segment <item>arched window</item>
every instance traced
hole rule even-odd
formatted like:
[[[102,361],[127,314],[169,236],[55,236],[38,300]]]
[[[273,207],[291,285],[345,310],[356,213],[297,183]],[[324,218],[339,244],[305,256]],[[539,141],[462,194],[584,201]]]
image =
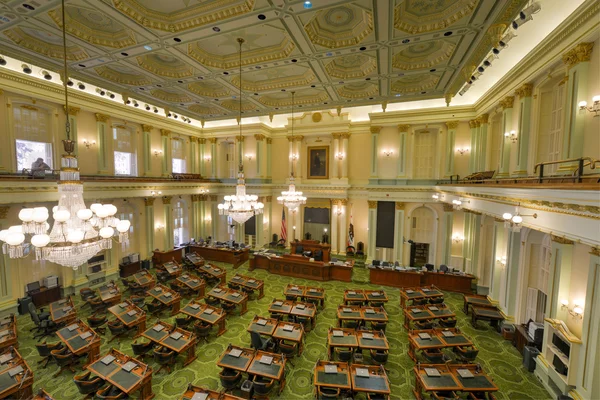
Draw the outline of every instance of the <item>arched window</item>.
[[[188,216],[186,203],[182,199],[178,199],[173,206],[173,241],[175,246],[185,243],[189,241]]]
[[[21,171],[25,168],[30,169],[33,163],[40,158],[52,169],[53,163],[51,121],[51,113],[47,110],[29,105],[13,106],[14,129],[16,144],[17,171]]]
[[[114,155],[115,175],[122,175],[137,176],[137,154],[135,144],[135,134],[128,128],[121,125],[113,126]]]

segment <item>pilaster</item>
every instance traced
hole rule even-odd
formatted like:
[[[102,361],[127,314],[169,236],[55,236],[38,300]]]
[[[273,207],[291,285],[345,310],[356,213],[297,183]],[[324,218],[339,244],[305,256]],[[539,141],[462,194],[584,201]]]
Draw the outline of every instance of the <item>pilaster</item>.
[[[95,115],[97,123],[96,126],[97,131],[98,159],[98,174],[103,175],[107,175],[110,173],[109,168],[109,147],[108,143],[109,137],[109,132],[107,132],[107,122],[110,117],[107,115],[96,113]]]
[[[151,165],[152,150],[151,145],[151,132],[153,128],[151,125],[142,124],[143,138],[143,150],[142,155],[143,163],[143,167],[142,176],[150,176],[152,168]]]
[[[447,177],[454,175],[455,153],[455,145],[456,131],[459,125],[459,121],[450,121],[445,123],[448,129],[447,134],[446,148],[445,161],[444,176]]]
[[[174,248],[174,244],[173,217],[171,199],[172,201],[172,196],[164,196],[162,199],[164,214],[164,223],[165,229],[164,236],[164,240],[165,252]]]
[[[370,130],[371,132],[371,172],[370,174],[371,178],[378,178],[378,158],[379,154],[378,145],[378,137],[382,127],[380,126],[371,126]]]
[[[372,260],[376,255],[376,243],[377,221],[377,201],[368,200],[368,248],[366,249],[369,260]]]
[[[154,216],[154,204],[155,198],[151,197],[147,198],[144,198],[145,207],[146,229],[146,236],[145,234],[146,241],[146,245],[147,251],[146,258],[151,258],[154,248],[155,223]]]
[[[404,242],[404,237],[405,203],[403,202],[395,202],[394,241],[394,252],[393,257],[395,261],[402,262],[403,258]]]
[[[532,96],[533,84],[529,83],[528,82],[515,91],[515,95],[519,96],[519,115],[518,126],[517,161],[516,170],[511,174],[514,176],[527,176],[528,174],[527,168],[529,148],[532,106]]]
[[[217,164],[218,166],[217,153],[216,148],[217,138],[209,138],[209,139],[211,146],[211,151],[210,149],[211,155],[210,154],[211,159],[210,161],[211,165],[211,177],[216,179],[217,175]],[[213,224],[215,223],[214,214],[213,215]],[[214,235],[213,238],[215,237]]]
[[[399,146],[397,164],[397,178],[406,178],[406,161],[407,141],[410,125],[403,124],[405,125],[398,125]]]
[[[510,132],[512,125],[512,117],[514,97],[508,96],[499,103],[503,110],[502,119],[502,141],[500,159],[500,170],[496,177],[508,177],[509,173],[511,153],[511,140],[504,135]]]
[[[160,129],[161,137],[162,157],[163,155],[162,162],[162,167],[161,172],[163,177],[169,176],[172,169],[172,157],[170,149],[170,137],[171,131],[164,129]]]
[[[442,264],[450,265],[452,244],[453,226],[453,209],[452,205],[444,203],[443,205],[442,230],[442,245],[441,249],[442,255]]]

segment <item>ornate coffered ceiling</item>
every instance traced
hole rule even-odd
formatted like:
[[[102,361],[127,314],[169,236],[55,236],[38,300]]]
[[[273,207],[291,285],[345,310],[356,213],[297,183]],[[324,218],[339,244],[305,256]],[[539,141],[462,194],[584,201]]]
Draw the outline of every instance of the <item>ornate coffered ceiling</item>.
[[[68,0],[66,11],[68,39],[68,55],[72,77],[191,117],[205,120],[234,118],[239,110],[239,66],[237,36],[245,39],[243,50],[242,109],[246,116],[288,112],[291,105],[291,91],[296,91],[296,104],[306,110],[440,98],[456,93],[468,74],[490,49],[492,41],[488,32],[490,27],[509,23],[527,0],[314,0],[312,9],[303,9],[303,0]],[[60,0],[0,0],[0,53],[59,72],[62,55]]]

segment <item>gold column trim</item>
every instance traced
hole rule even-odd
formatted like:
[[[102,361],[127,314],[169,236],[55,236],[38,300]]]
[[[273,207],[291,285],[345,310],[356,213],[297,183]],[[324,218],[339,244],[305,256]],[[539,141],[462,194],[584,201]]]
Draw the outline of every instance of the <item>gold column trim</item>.
[[[342,139],[349,139],[349,138],[351,135],[351,133],[347,132],[346,133],[342,133],[341,136]]]
[[[380,133],[380,132],[382,128],[381,126],[372,126],[370,127],[370,131],[372,134],[376,134]]]
[[[573,245],[574,245],[574,241],[561,237],[555,235],[551,235],[551,239],[552,241],[560,244]]]
[[[154,204],[155,199],[154,197],[150,197],[148,198],[144,198],[145,207],[146,206],[153,206]]]
[[[205,144],[206,140],[205,138],[198,138],[198,143],[201,144]]]
[[[594,42],[582,42],[577,45],[562,56],[562,61],[566,64],[569,69],[573,67],[582,62],[590,61]]]
[[[266,196],[265,198],[265,202],[269,202],[268,203],[272,202],[272,197],[274,196]]]
[[[272,145],[272,138],[268,137],[266,139],[266,143],[270,145],[271,143]]]
[[[190,142],[194,143],[198,143],[198,138],[194,136],[191,136],[190,138]]]
[[[410,130],[410,125],[408,124],[401,124],[399,125],[398,126],[398,131],[401,132],[408,132],[409,128]]]
[[[334,140],[335,139],[339,139],[341,135],[341,133],[337,132],[335,132],[331,134]]]
[[[21,108],[33,111],[37,111],[38,109],[39,108],[29,105],[21,105],[20,108]]]
[[[200,200],[199,197],[201,195],[197,194],[192,194],[191,197],[192,202],[198,202]]]
[[[163,196],[162,199],[162,203],[165,205],[171,204],[172,196]]]
[[[150,131],[154,128],[152,126],[145,124],[141,124],[143,132],[152,132]]]
[[[477,128],[476,127],[476,120],[469,120],[468,122],[471,129]]]
[[[211,144],[215,144],[217,142],[217,138],[215,137],[211,138],[208,139]]]
[[[600,256],[600,248],[594,247],[593,246],[589,254],[596,256]]]
[[[371,209],[376,209],[377,207],[377,201],[374,201],[368,200],[368,208]]]
[[[489,120],[489,114],[483,114],[477,118],[478,122],[479,120],[481,124],[487,124]]]
[[[302,135],[297,135],[299,136],[295,136],[295,141],[301,142],[304,138],[304,136]]]
[[[245,137],[243,136],[239,137],[241,136],[236,136],[235,138],[236,142],[242,142],[242,144],[245,140]]]
[[[218,196],[216,195],[211,195],[209,196],[211,201],[216,201],[218,200]]]
[[[498,47],[503,34],[506,30],[507,26],[506,24],[498,23],[500,24],[496,24],[492,25],[488,28],[487,35],[489,38],[493,47]]]
[[[514,96],[507,96],[502,100],[501,100],[499,104],[502,109],[504,110],[513,108],[514,100]]]
[[[261,134],[255,134],[254,137],[256,141],[262,141],[266,138],[265,135]]]
[[[0,219],[6,219],[8,212],[10,208],[10,206],[0,206]]]
[[[452,212],[454,209],[452,205],[447,203],[443,203],[442,205],[443,207],[443,211],[446,212]]]
[[[405,208],[405,202],[395,202],[395,209],[398,210],[404,210]]]
[[[527,97],[531,97],[532,95],[533,88],[533,84],[529,83],[525,83],[519,88],[515,91],[515,95],[519,96],[521,98]]]
[[[95,116],[97,122],[107,122],[110,117],[110,116],[104,114],[96,113]]]
[[[77,116],[81,109],[80,107],[69,106],[69,109],[68,114],[70,115]],[[66,112],[66,106],[63,105],[63,108]]]
[[[160,129],[160,132],[162,137],[169,136],[171,133],[171,131],[166,129]]]
[[[448,121],[450,122],[446,122],[447,128],[451,130],[457,128],[459,124],[459,121]]]

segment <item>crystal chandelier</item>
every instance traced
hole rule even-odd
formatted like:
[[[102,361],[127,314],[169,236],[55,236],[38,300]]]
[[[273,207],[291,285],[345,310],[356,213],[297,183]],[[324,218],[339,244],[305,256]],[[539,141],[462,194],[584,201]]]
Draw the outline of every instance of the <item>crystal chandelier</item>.
[[[295,191],[294,176],[294,169],[295,159],[293,159],[291,166],[291,174],[289,180],[289,187],[287,191],[282,191],[281,196],[277,197],[278,203],[283,205],[288,208],[290,212],[296,212],[300,205],[306,203],[306,198],[301,191]],[[293,91],[291,92],[292,98],[292,129],[291,138],[293,144],[294,132],[294,98],[295,92]]]
[[[253,195],[247,195],[243,169],[243,159],[239,151],[239,169],[235,195],[224,196],[224,202],[218,205],[219,214],[229,216],[235,221],[240,224],[244,223],[256,214],[262,214],[264,209],[264,204],[257,201],[259,196]],[[243,140],[242,131],[242,45],[244,42],[244,38],[238,38],[239,48],[239,72],[240,76],[239,81],[239,128],[240,146]]]
[[[65,152],[61,158],[60,179],[58,183],[59,204],[52,209],[54,222],[49,234],[50,226],[48,222],[49,212],[47,207],[25,208],[20,211],[18,217],[22,221],[21,225],[12,226],[7,230],[0,231],[3,252],[11,258],[23,258],[34,252],[37,260],[45,260],[76,269],[100,251],[112,248],[113,239],[123,243],[127,243],[130,221],[116,219],[117,208],[111,204],[92,204],[88,210],[83,199],[83,185],[81,181],[76,156],[72,154],[76,143],[70,139],[70,124],[68,116],[69,109],[67,83],[68,79],[65,22],[65,6],[62,0],[64,68],[63,84],[65,91],[66,134],[67,139],[62,141]]]

